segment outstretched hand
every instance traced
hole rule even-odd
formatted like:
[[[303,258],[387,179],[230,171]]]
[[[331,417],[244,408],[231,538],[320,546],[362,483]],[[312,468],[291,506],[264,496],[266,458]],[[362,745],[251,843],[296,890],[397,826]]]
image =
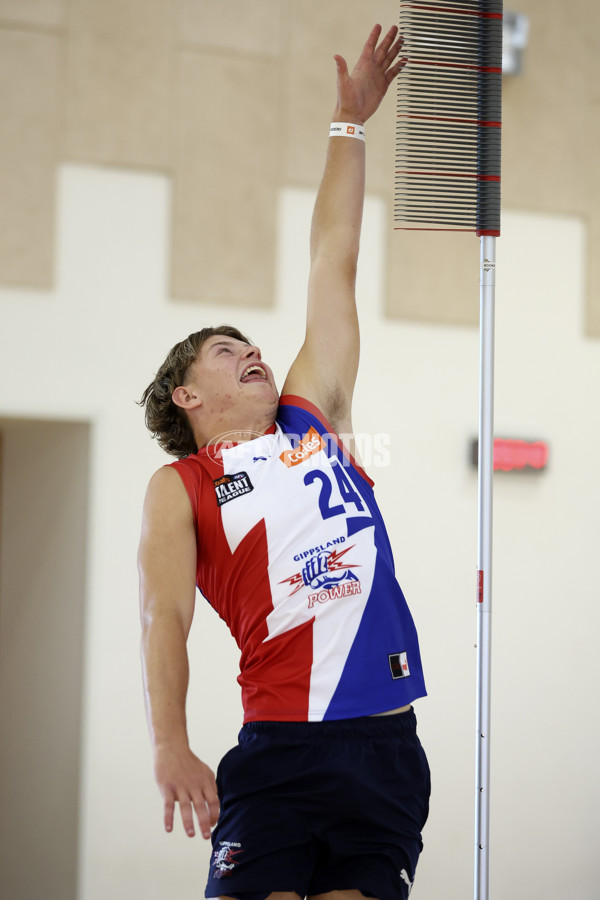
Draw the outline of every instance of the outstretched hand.
[[[396,61],[403,43],[403,37],[398,35],[398,27],[392,26],[378,45],[382,29],[380,25],[374,25],[353,70],[350,74],[345,59],[339,55],[334,56],[337,67],[337,100],[336,117],[354,120],[362,124],[377,110],[390,85],[405,64],[405,58]]]

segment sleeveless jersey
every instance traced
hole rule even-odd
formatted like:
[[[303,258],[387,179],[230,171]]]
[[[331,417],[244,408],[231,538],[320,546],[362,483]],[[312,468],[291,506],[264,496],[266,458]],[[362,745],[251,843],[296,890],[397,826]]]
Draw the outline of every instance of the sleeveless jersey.
[[[191,502],[197,537],[197,584],[200,591],[227,624],[241,651],[239,683],[242,689],[244,720],[316,721],[373,715],[405,705],[426,693],[415,625],[395,575],[391,545],[373,493],[373,483],[346,451],[316,406],[296,396],[283,396],[272,432],[242,443],[211,446],[171,465],[179,472]]]

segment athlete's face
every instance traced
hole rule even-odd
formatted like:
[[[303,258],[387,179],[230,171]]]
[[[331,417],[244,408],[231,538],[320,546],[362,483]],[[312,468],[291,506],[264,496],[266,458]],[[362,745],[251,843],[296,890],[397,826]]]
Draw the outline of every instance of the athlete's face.
[[[202,347],[198,359],[192,364],[190,373],[206,411],[223,418],[229,414],[244,417],[245,412],[251,415],[256,413],[274,415],[277,408],[279,397],[273,374],[269,366],[262,362],[259,348],[225,335],[215,335],[207,340]]]

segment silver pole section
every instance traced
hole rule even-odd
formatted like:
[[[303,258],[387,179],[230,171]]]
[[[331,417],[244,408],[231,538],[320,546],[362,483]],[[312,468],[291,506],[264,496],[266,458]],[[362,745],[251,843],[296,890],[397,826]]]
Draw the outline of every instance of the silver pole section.
[[[482,236],[480,242],[480,364],[478,491],[478,543],[477,646],[476,715],[477,742],[476,755],[475,847],[474,900],[489,900],[489,810],[491,658],[492,564],[494,402],[494,322],[496,237]]]

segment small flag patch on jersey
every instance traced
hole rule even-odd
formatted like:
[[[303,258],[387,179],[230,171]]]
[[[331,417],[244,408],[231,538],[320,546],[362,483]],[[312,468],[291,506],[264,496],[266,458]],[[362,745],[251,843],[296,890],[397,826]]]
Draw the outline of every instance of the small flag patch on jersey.
[[[405,652],[390,654],[389,657],[389,661],[391,673],[393,679],[398,679],[406,677],[410,675],[410,672],[407,660],[407,653]]]
[[[246,472],[240,472],[230,475],[224,475],[214,481],[216,496],[219,507],[230,501],[246,494],[253,490],[253,486]]]

